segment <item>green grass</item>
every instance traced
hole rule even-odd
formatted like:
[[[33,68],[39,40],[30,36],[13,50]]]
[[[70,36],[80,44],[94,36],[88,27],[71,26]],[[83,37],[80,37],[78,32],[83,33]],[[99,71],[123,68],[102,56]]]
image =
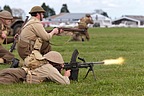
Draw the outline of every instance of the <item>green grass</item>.
[[[58,46],[56,46],[52,45],[52,49],[59,52],[63,55],[65,62],[69,62],[73,51],[75,50],[73,49],[78,49],[79,53],[79,57],[83,57],[88,62],[94,62],[101,61],[107,59],[113,58],[117,58],[121,56],[125,58],[125,64],[120,66],[118,65],[107,65],[109,66],[101,65],[96,65],[95,64],[94,69],[97,79],[96,81],[94,80],[93,75],[91,71],[85,80],[82,79],[85,75],[88,69],[80,69],[79,76],[79,81],[77,82],[73,81],[72,80],[70,85],[60,85],[53,83],[31,84],[20,84],[4,85],[0,85],[0,92],[1,96],[140,96],[144,95],[144,63],[143,65],[144,59],[144,29],[142,28],[93,28],[88,30],[91,38],[89,42],[68,42],[66,41],[70,39],[70,36],[55,36],[50,42]],[[9,67],[9,65],[0,65],[1,69]],[[14,51],[15,56],[18,57],[17,51]],[[9,49],[9,44],[8,46],[4,46]]]

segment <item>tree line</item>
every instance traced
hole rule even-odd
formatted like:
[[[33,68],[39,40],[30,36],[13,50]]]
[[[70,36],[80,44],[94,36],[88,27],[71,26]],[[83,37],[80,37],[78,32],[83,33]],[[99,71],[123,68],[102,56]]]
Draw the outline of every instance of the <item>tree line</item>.
[[[24,10],[19,8],[20,9],[16,8],[12,8],[12,10],[9,5],[5,5],[3,8],[3,10],[6,10],[10,12],[13,16],[18,17],[22,17],[23,15],[24,14],[25,14]],[[49,7],[50,6],[45,4],[47,3],[42,3],[41,7],[46,11],[44,15],[44,19],[45,18],[52,16],[57,14],[56,13],[54,9]],[[62,4],[62,8],[60,9],[60,13],[70,13],[70,10],[69,12],[67,4]],[[100,14],[104,16],[109,17],[107,13],[107,12],[102,11]]]
[[[3,8],[3,10],[7,10],[8,11],[14,16],[18,17],[22,17],[23,13],[25,13],[23,9],[17,8],[13,8],[11,9],[9,5],[5,5]],[[42,3],[41,7],[46,11],[44,15],[44,19],[45,18],[52,16],[57,14],[56,13],[54,9],[49,7],[50,6],[45,4],[47,3]],[[62,4],[62,8],[60,9],[60,13],[70,13],[70,11],[68,9],[67,4]],[[0,11],[2,11],[1,9]]]

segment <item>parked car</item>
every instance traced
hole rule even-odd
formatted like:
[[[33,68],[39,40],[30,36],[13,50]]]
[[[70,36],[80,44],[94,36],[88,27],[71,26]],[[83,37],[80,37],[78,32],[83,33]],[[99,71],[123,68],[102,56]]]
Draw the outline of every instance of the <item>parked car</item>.
[[[24,22],[20,17],[14,17],[13,22],[12,20],[11,28],[12,30],[10,35],[14,36],[21,28]]]

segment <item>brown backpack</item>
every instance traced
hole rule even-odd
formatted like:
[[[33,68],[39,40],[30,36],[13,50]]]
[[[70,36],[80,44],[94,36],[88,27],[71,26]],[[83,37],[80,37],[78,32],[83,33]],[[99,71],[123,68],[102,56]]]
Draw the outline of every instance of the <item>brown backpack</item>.
[[[39,67],[45,64],[46,64],[46,60],[45,59],[40,53],[38,50],[33,50],[31,54],[25,58],[24,63],[24,67],[31,69],[34,69]]]

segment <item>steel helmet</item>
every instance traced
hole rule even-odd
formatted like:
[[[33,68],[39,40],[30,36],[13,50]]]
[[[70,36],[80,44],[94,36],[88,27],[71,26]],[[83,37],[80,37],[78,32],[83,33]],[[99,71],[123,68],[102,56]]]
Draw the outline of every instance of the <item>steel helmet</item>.
[[[45,59],[49,60],[50,61],[55,63],[62,64],[64,63],[64,61],[61,54],[58,52],[55,51],[52,51],[48,52],[48,53],[44,55]]]
[[[4,10],[0,12],[0,17],[6,19],[13,19],[13,17],[9,11]]]
[[[89,17],[90,17],[90,14],[87,14],[84,16]]]
[[[42,7],[38,6],[34,6],[29,13],[29,14],[39,12],[45,13],[45,11]]]

